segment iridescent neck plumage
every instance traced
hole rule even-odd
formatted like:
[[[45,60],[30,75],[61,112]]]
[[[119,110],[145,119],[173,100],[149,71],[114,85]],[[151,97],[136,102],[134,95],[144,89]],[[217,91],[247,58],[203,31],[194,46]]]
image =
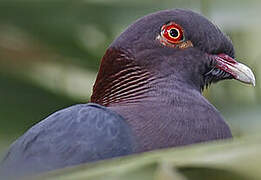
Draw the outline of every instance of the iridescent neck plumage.
[[[137,102],[141,100],[146,97],[150,90],[149,85],[153,80],[148,71],[144,70],[137,66],[128,66],[123,70],[109,77],[108,78],[107,76],[108,80],[106,84],[102,84],[104,91],[100,93],[98,97],[92,98],[92,103],[93,101],[96,103],[106,106],[111,105],[117,103],[126,103]]]
[[[103,58],[99,72],[93,89],[93,93],[91,98],[91,102],[97,103],[101,105],[107,106],[119,103],[127,103],[138,102],[147,97],[151,89],[150,87],[153,82],[154,78],[147,70],[142,68],[134,63],[133,59],[130,54],[125,51],[121,51],[113,49],[109,49]]]
[[[109,48],[106,53],[102,60],[99,72],[93,89],[93,93],[91,98],[91,102],[106,106],[111,106],[120,104],[125,103],[135,103],[155,100],[158,101],[168,101],[171,99],[175,99],[177,91],[184,91],[183,87],[186,87],[186,91],[196,90],[196,91],[200,92],[200,86],[196,86],[196,77],[191,80],[186,76],[182,76],[182,73],[179,71],[164,71],[164,69],[168,69],[168,63],[162,64],[157,68],[163,68],[160,74],[157,70],[151,70],[143,65],[138,64],[139,60],[135,59],[130,52],[125,50],[121,50]]]

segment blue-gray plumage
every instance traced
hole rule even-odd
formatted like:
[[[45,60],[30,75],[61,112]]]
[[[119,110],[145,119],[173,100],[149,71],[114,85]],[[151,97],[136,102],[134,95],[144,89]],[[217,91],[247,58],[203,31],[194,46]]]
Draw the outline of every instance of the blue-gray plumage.
[[[230,129],[218,111],[205,98],[201,93],[204,88],[210,84],[225,79],[236,79],[246,83],[255,83],[254,75],[249,68],[233,59],[234,55],[234,50],[231,40],[206,18],[194,12],[187,10],[176,9],[172,10],[162,11],[143,17],[127,28],[110,46],[103,57],[90,101],[97,104],[78,105],[58,112],[36,125],[14,143],[1,165],[8,170],[18,169],[16,173],[29,174],[46,171],[69,166],[129,154],[214,140],[232,138]]]
[[[58,111],[31,128],[12,145],[3,162],[1,169],[2,176],[15,174],[17,176],[33,174],[82,163],[125,155],[133,153],[135,145],[132,133],[130,129],[122,117],[110,110],[97,104],[90,103],[77,105]]]

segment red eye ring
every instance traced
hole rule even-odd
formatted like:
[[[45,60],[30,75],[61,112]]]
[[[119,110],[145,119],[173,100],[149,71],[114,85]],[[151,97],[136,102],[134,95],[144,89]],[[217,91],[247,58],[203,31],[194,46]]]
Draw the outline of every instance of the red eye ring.
[[[182,27],[177,24],[170,22],[172,23],[167,24],[162,26],[161,31],[161,35],[165,40],[166,38],[167,42],[176,44],[182,42],[184,39],[183,31]]]

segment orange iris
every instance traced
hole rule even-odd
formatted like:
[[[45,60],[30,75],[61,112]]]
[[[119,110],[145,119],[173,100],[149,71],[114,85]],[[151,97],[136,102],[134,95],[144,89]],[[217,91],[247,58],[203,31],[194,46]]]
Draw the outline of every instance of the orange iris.
[[[176,44],[182,42],[184,39],[183,33],[183,29],[178,24],[172,23],[168,23],[170,24],[164,25],[162,26],[161,31],[161,36],[165,38],[169,43],[173,43]]]

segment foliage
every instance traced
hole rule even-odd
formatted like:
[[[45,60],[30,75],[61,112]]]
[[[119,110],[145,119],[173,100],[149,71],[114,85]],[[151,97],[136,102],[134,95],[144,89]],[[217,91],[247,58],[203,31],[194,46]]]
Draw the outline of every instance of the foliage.
[[[237,138],[230,140],[199,144],[183,147],[169,149],[135,155],[103,161],[95,163],[83,165],[52,172],[35,179],[44,180],[106,180],[132,180],[136,179],[149,180],[153,179],[158,180],[205,180],[209,179],[214,180],[250,180],[261,179],[260,164],[261,166],[261,136],[259,135],[243,138]]]

